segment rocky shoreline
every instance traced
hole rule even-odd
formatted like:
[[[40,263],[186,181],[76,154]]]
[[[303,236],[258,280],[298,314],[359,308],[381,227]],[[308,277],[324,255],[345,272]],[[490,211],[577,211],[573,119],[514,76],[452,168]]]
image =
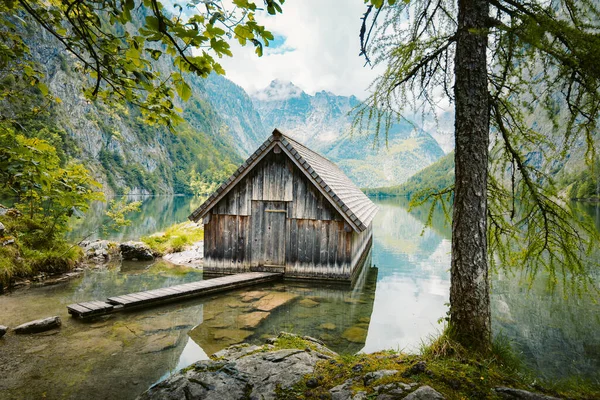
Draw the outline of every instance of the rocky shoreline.
[[[175,265],[186,266],[194,268],[202,268],[203,254],[203,240],[186,247],[183,251],[170,253],[162,255],[156,253],[146,244],[140,241],[129,241],[121,243],[107,240],[82,241],[79,245],[83,252],[83,259],[72,271],[54,274],[42,273],[29,278],[16,280],[9,289],[14,289],[32,285],[47,286],[62,283],[81,275],[86,268],[96,269],[109,267],[114,264],[123,261],[141,261],[164,260]]]
[[[397,368],[378,369],[377,365],[367,362],[343,365],[343,358],[328,348],[320,341],[311,337],[282,332],[277,338],[267,339],[267,344],[260,346],[245,344],[231,346],[214,354],[211,360],[199,361],[173,375],[144,392],[137,400],[154,400],[205,399],[209,400],[236,399],[264,400],[310,398],[340,400],[364,400],[368,399],[387,400],[395,399],[418,400],[442,400],[448,398],[458,398],[455,393],[444,394],[444,389],[437,389],[422,381],[421,375],[432,375],[424,361],[418,361],[405,365],[399,362],[400,354],[383,352],[372,356],[377,360],[396,359]],[[535,400],[557,400],[557,398],[503,386],[493,387],[485,398]],[[331,380],[321,372],[325,369],[342,368]]]

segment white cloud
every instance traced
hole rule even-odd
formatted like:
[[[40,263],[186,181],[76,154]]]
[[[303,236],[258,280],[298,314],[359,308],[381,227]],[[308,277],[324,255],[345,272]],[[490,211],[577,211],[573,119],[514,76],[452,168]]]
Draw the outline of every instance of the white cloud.
[[[283,7],[283,13],[276,16],[259,15],[257,19],[272,32],[285,38],[285,42],[274,49],[266,49],[265,54],[259,58],[254,52],[253,46],[242,47],[236,43],[232,43],[233,57],[219,60],[227,72],[227,77],[241,86],[248,92],[254,92],[265,87],[273,80],[290,81],[309,94],[324,90],[340,95],[355,95],[360,98],[365,98],[368,86],[381,70],[364,67],[365,58],[359,57],[360,45],[359,41],[360,19],[365,10],[364,0],[288,0]]]

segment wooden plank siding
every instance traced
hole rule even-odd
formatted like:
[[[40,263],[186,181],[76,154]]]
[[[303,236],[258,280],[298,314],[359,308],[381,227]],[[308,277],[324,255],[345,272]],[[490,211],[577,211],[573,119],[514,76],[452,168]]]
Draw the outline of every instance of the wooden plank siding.
[[[361,255],[370,241],[371,227],[359,234],[353,230],[346,232],[347,224],[338,212],[285,153],[271,151],[212,208],[205,223],[204,270],[209,273],[235,274],[252,270],[281,271],[275,266],[285,264],[284,272],[287,277],[350,280]]]

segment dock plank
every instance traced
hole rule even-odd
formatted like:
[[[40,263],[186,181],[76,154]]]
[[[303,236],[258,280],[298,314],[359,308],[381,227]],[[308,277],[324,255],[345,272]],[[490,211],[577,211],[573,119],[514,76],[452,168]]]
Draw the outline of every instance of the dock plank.
[[[82,318],[101,315],[117,311],[153,306],[175,301],[182,300],[223,291],[240,288],[246,286],[282,279],[283,274],[268,272],[248,272],[242,273],[162,288],[110,297],[105,301],[91,301],[72,304],[67,306],[70,315]]]

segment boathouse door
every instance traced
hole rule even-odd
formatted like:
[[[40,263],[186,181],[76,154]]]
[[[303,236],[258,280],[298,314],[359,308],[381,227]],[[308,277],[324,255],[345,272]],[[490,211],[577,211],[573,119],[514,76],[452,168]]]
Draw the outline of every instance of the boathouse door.
[[[253,231],[252,256],[259,266],[269,269],[280,271],[285,268],[285,250],[286,232],[287,202],[279,201],[252,201],[252,229]]]

